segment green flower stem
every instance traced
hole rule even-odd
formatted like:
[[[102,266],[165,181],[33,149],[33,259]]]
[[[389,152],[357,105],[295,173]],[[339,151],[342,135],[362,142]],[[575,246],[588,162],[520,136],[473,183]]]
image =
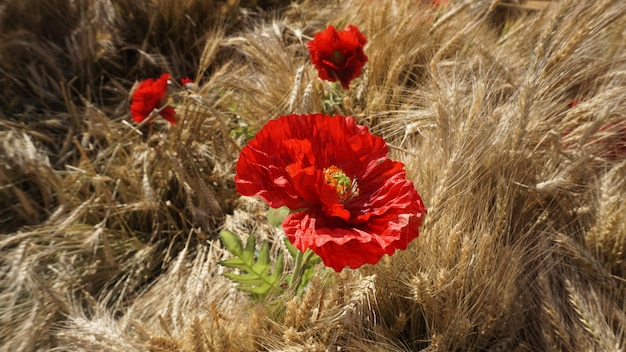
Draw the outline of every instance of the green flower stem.
[[[296,292],[301,283],[303,271],[307,264],[310,259],[314,254],[310,249],[306,249],[308,250],[304,253],[299,250],[296,256],[294,266],[294,271],[292,275],[290,284],[288,285]]]
[[[297,286],[299,286],[301,280],[302,274],[302,268],[303,256],[304,252],[299,251],[298,252],[295,259],[294,266],[294,271],[292,275],[290,284],[290,288],[294,288],[294,290],[297,290]]]

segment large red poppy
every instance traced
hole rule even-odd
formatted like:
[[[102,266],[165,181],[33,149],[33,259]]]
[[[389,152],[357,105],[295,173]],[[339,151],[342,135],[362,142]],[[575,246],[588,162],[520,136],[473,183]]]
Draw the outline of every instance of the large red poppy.
[[[372,135],[367,127],[355,124],[354,119],[349,117],[313,114],[309,115],[287,115],[268,122],[243,149],[237,164],[235,180],[237,190],[241,195],[262,197],[272,208],[285,206],[294,211],[285,218],[283,225],[286,234],[293,245],[303,252],[308,248],[320,256],[326,265],[339,272],[345,267],[357,268],[366,263],[376,264],[384,254],[392,255],[397,249],[406,249],[409,242],[418,236],[418,230],[427,212],[422,201],[412,182],[406,179],[403,163],[388,159],[388,147],[381,137]]]
[[[315,34],[314,39],[310,41],[307,45],[313,65],[315,66],[321,79],[327,80],[332,82],[339,81],[344,89],[348,89],[350,81],[362,74],[362,68],[368,60],[363,50],[367,40],[365,36],[354,25],[350,25],[342,31],[338,31],[330,24],[324,31]]]
[[[165,73],[155,80],[151,78],[142,81],[133,93],[131,99],[131,103],[130,108],[132,117],[135,122],[140,123],[150,115],[153,110],[162,108],[160,111],[160,115],[172,124],[176,123],[175,110],[169,106],[162,107],[167,103],[167,97],[168,81],[171,74]]]

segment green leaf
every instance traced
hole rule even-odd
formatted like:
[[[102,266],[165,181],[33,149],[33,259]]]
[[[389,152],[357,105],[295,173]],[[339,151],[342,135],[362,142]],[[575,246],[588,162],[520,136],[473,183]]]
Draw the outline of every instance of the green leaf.
[[[226,260],[220,261],[219,264],[232,269],[237,269],[242,272],[228,272],[223,274],[238,284],[237,288],[242,291],[249,292],[260,299],[274,290],[279,289],[283,277],[284,265],[284,260],[283,253],[279,253],[276,259],[276,263],[273,269],[271,263],[269,252],[269,246],[268,242],[263,242],[257,256],[255,256],[256,246],[256,242],[253,235],[249,235],[244,248],[238,236],[228,231],[220,231],[220,237],[224,246],[234,257]]]
[[[268,221],[269,224],[275,227],[281,227],[286,216],[290,213],[290,209],[288,207],[284,206],[283,207],[277,208],[270,208],[267,215]]]

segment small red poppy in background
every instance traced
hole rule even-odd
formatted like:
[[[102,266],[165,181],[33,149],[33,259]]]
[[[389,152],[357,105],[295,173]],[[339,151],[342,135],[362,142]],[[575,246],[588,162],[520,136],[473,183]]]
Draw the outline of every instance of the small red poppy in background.
[[[620,161],[626,159],[626,120],[622,120],[620,121],[606,124],[599,129],[599,138],[593,142],[598,143],[602,143],[603,148],[599,156],[612,160]]]
[[[331,24],[323,31],[315,34],[314,39],[307,44],[312,63],[318,71],[319,78],[333,82],[339,81],[344,89],[348,89],[351,81],[362,73],[362,68],[368,60],[363,50],[364,46],[367,42],[366,37],[354,25],[350,25],[341,31],[337,31]]]
[[[607,160],[620,161],[626,159],[626,120],[619,120],[619,121],[607,123],[600,127],[596,133],[597,137],[590,140],[589,144],[597,148],[594,155]],[[561,135],[564,140],[575,140],[578,139],[572,135],[576,133],[582,133],[584,132],[573,130],[568,130]],[[567,105],[570,110],[585,101],[580,98],[574,98]],[[577,143],[565,142],[563,144],[565,149],[573,148]]]
[[[188,89],[194,87],[195,85],[195,84],[192,79],[189,78],[189,77],[185,77],[180,79],[181,84],[183,87]]]
[[[574,98],[569,102],[567,106],[571,109],[572,108],[577,105],[581,102],[582,102],[582,99],[578,98]]]
[[[268,122],[242,150],[236,168],[235,184],[240,195],[262,197],[273,209],[285,206],[294,211],[285,218],[283,225],[286,235],[292,244],[303,252],[309,248],[321,257],[325,265],[339,272],[345,267],[357,268],[366,263],[375,264],[386,254],[391,255],[398,249],[405,249],[410,241],[418,237],[418,231],[427,212],[421,199],[412,182],[405,178],[404,164],[388,159],[388,147],[382,138],[371,134],[367,127],[356,124],[352,117],[307,114],[282,116]]]
[[[176,123],[175,110],[170,106],[164,106],[167,102],[168,81],[170,77],[170,73],[165,73],[155,80],[151,78],[142,81],[132,94],[130,108],[132,117],[135,122],[139,123],[148,118],[154,109],[160,109],[160,115],[172,124]]]

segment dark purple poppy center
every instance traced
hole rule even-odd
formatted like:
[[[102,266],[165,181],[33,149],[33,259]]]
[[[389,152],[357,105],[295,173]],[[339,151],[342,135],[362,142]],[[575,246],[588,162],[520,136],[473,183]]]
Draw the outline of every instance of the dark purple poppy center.
[[[342,52],[340,50],[337,50],[333,51],[331,60],[334,64],[338,65],[342,65],[344,60],[344,56]]]

